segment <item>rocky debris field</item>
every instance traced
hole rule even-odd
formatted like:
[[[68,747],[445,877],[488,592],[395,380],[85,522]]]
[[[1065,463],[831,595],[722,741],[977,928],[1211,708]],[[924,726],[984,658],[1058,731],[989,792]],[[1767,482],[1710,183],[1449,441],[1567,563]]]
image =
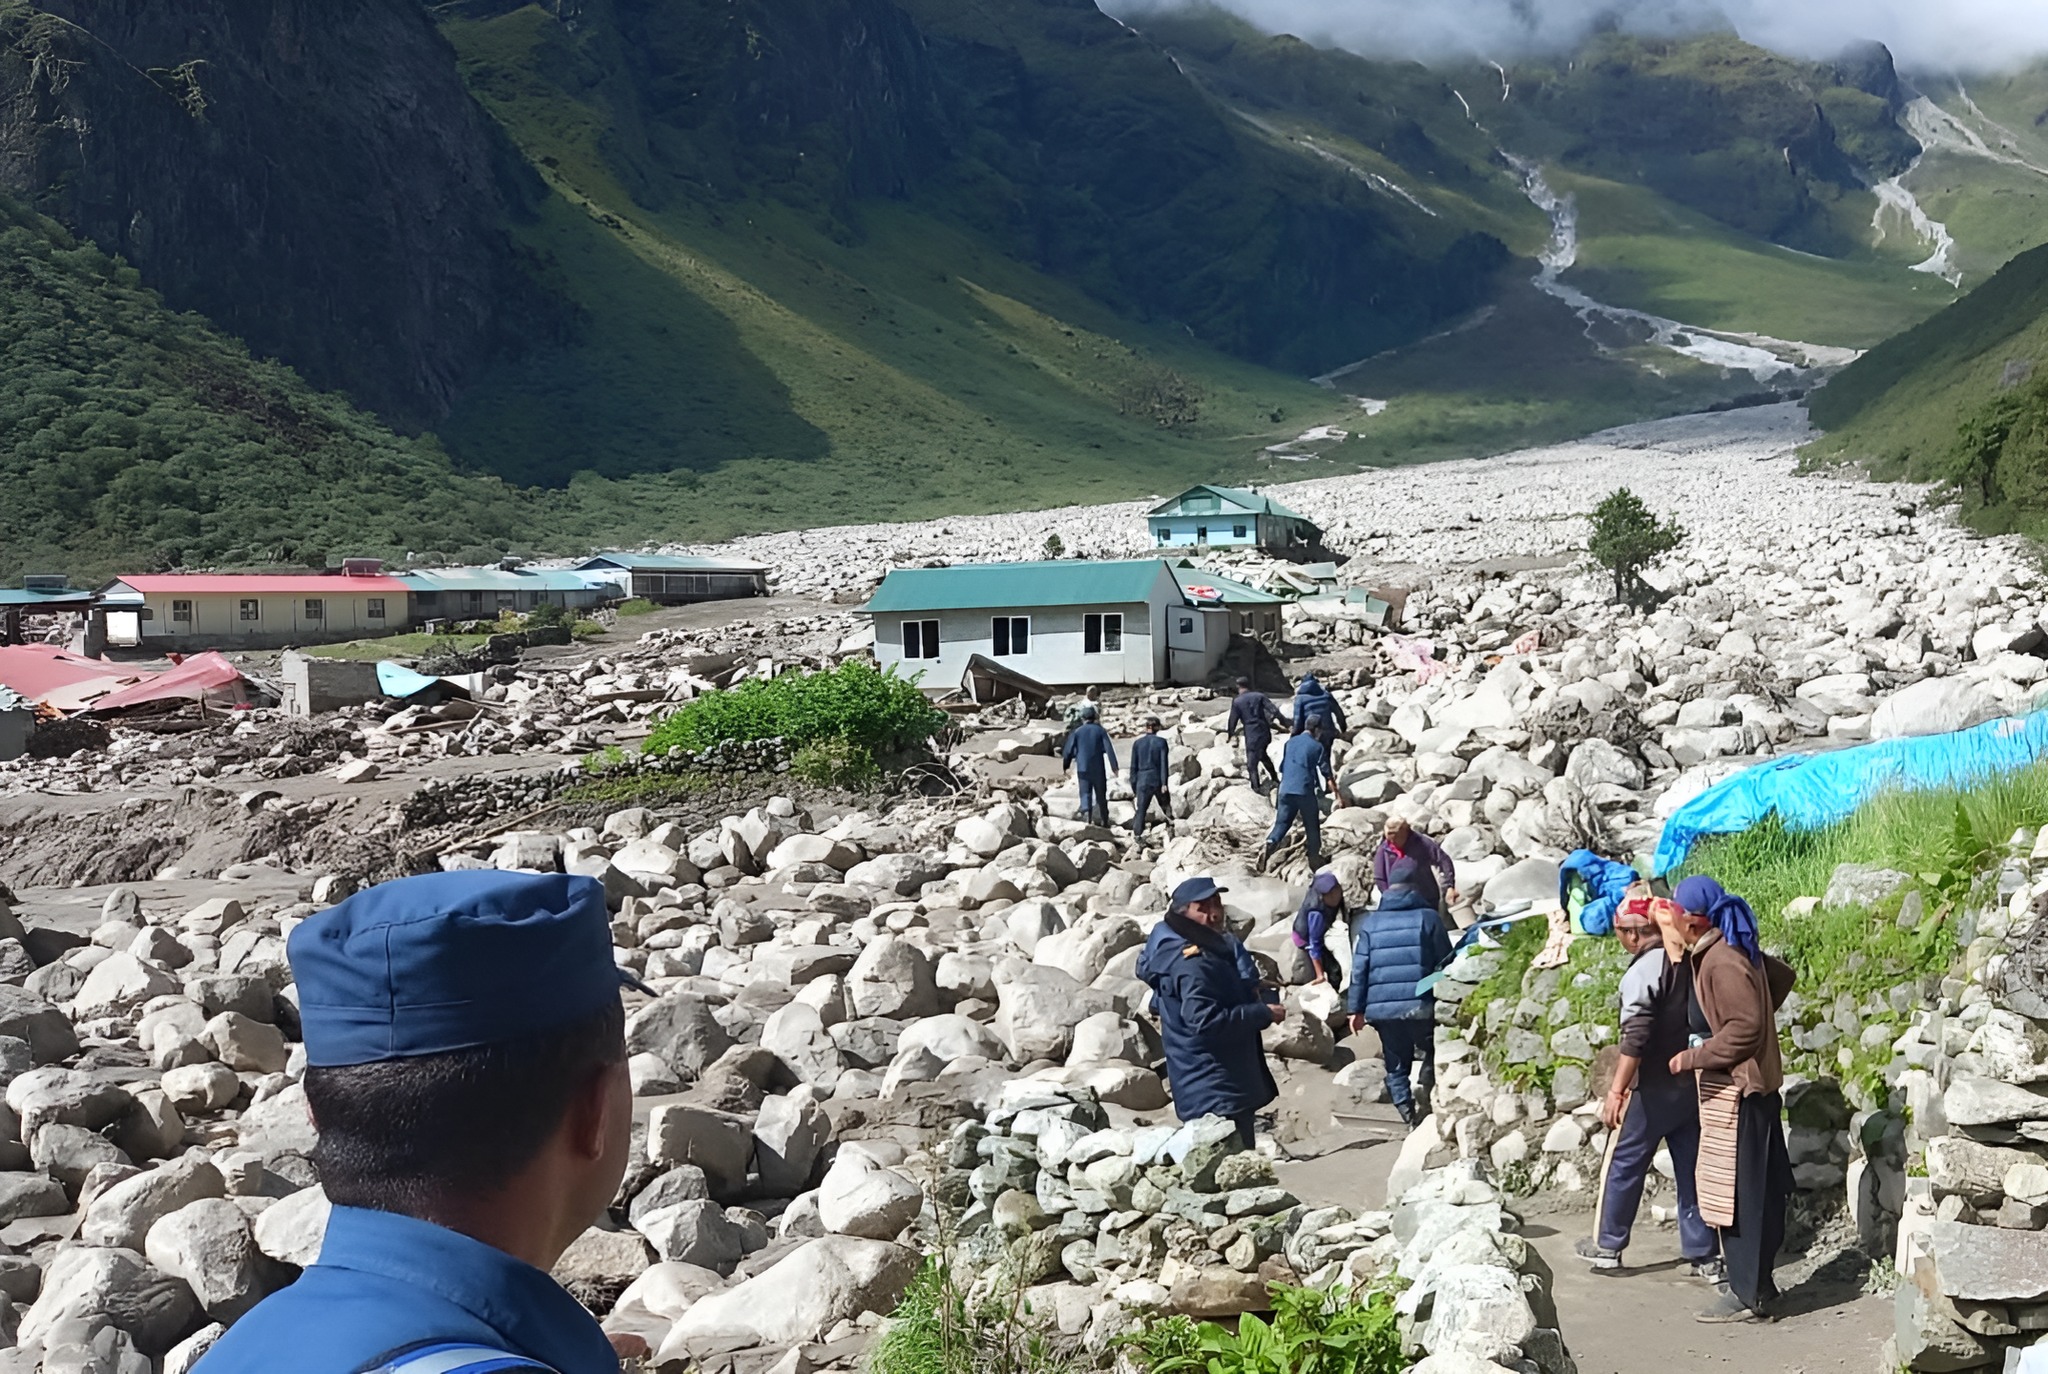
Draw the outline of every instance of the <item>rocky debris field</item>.
[[[1270,1162],[1372,1113],[1383,1091],[1371,1036],[1337,1040],[1335,996],[1315,985],[1288,929],[1308,871],[1297,845],[1262,878],[1248,871],[1273,814],[1223,734],[1225,701],[1203,689],[1109,693],[1104,716],[1121,740],[1148,709],[1167,720],[1175,820],[1134,844],[1120,782],[1108,831],[1083,823],[1057,761],[1058,727],[988,712],[949,759],[961,790],[829,805],[780,794],[717,815],[625,805],[583,826],[521,818],[574,753],[633,733],[709,684],[850,652],[846,611],[822,610],[786,631],[657,632],[633,645],[516,669],[464,712],[363,710],[296,724],[257,717],[205,736],[117,738],[114,751],[0,769],[0,786],[105,797],[99,820],[51,819],[99,842],[155,788],[216,796],[205,823],[237,830],[180,870],[216,883],[197,906],[114,893],[88,936],[0,921],[0,1296],[1,1369],[184,1371],[216,1332],[316,1253],[322,1219],[284,937],[295,922],[380,870],[298,842],[316,824],[391,847],[436,826],[438,865],[580,873],[605,885],[618,958],[657,988],[628,1023],[637,1118],[633,1164],[612,1209],[564,1258],[559,1276],[613,1327],[647,1337],[665,1368],[851,1367],[932,1246],[952,1244],[968,1266],[1019,1265],[1063,1334],[1095,1346],[1147,1314],[1251,1311],[1271,1280],[1408,1278],[1408,1337],[1434,1370],[1568,1369],[1541,1270],[1487,1181],[1582,1183],[1598,1138],[1569,1073],[1532,1095],[1488,1081],[1469,1042],[1447,1027],[1439,1114],[1410,1137],[1384,1213],[1288,1195]],[[1532,454],[1305,484],[1282,498],[1329,525],[1360,585],[1398,569],[1412,589],[1400,638],[1323,605],[1289,608],[1288,639],[1324,666],[1353,726],[1335,761],[1345,792],[1323,822],[1334,869],[1361,895],[1377,829],[1397,813],[1442,840],[1481,907],[1555,895],[1557,859],[1582,844],[1623,858],[1646,848],[1675,804],[1734,768],[1775,753],[1962,725],[2026,707],[2048,666],[2047,596],[2017,543],[1969,537],[1913,490],[1797,473],[1795,417],[1778,408],[1669,422]],[[1290,1006],[1266,1042],[1287,1091],[1313,1081],[1337,1110],[1287,1114],[1258,1154],[1221,1157],[1213,1123],[1174,1123],[1137,951],[1175,881],[1204,872],[1226,883],[1231,919]],[[853,600],[887,567],[921,559],[1032,555],[1049,531],[1091,555],[1141,550],[1135,507],[944,522],[744,542],[805,596]],[[1648,616],[1608,605],[1606,580],[1570,564],[1584,509],[1623,484],[1687,526],[1691,538],[1653,577],[1666,599]],[[1849,1198],[1909,1183],[1885,1122],[1842,1119],[1823,1092],[1797,1157]],[[1909,1013],[1935,1053],[1965,1062],[1992,1014],[1961,983]],[[1938,1225],[2032,1218],[2043,1204],[2007,1160],[1996,1199],[1977,1183]],[[2015,1099],[1949,1119],[1975,1145],[2024,1151],[2034,1110]],[[534,766],[486,787],[432,774],[477,752]],[[293,900],[236,896],[249,862],[299,880]],[[2035,1052],[1998,1091],[2029,1093]],[[137,849],[138,877],[178,855]]]

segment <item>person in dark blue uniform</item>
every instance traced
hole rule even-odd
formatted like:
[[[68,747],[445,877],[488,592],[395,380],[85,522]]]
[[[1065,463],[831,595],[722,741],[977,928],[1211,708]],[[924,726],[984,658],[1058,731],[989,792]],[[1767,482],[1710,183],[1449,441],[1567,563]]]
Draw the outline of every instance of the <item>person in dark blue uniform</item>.
[[[1289,723],[1265,694],[1254,690],[1250,677],[1240,677],[1237,681],[1237,693],[1228,716],[1228,738],[1234,738],[1243,730],[1246,768],[1254,791],[1264,791],[1260,772],[1265,773],[1267,781],[1278,783],[1278,772],[1270,756],[1273,726]]]
[[[1325,747],[1313,731],[1292,736],[1283,751],[1280,791],[1276,806],[1276,819],[1255,866],[1255,872],[1263,874],[1270,859],[1284,841],[1296,818],[1301,820],[1304,831],[1310,867],[1319,869],[1324,862],[1320,846],[1320,794],[1325,785],[1334,796],[1338,789]]]
[[[1098,722],[1098,708],[1091,702],[1081,707],[1081,724],[1069,734],[1062,752],[1063,769],[1071,768],[1077,777],[1081,813],[1089,822],[1106,829],[1109,825],[1107,798],[1108,776],[1119,765],[1108,733]]]
[[[624,1351],[548,1273],[561,1254],[607,1208],[628,1163],[632,1109],[620,985],[634,981],[614,965],[603,888],[589,877],[460,871],[407,878],[373,887],[304,921],[288,939],[307,1051],[306,1095],[319,1132],[315,1161],[332,1208],[318,1262],[240,1319],[196,1365],[198,1374],[617,1374]]]
[[[1144,722],[1144,731],[1132,745],[1130,759],[1130,781],[1136,805],[1132,828],[1134,838],[1141,840],[1149,809],[1156,797],[1170,834],[1172,820],[1168,778],[1169,746],[1160,733],[1162,723],[1157,715],[1147,715]]]
[[[1168,913],[1150,935],[1137,967],[1138,977],[1154,990],[1175,1113],[1184,1121],[1212,1114],[1233,1119],[1244,1147],[1255,1146],[1255,1114],[1277,1097],[1277,1087],[1265,1060],[1261,1031],[1285,1018],[1284,1006],[1266,1001],[1245,947],[1228,932],[1220,888],[1208,877],[1186,879],[1172,892]]]
[[[1388,1092],[1403,1122],[1412,1127],[1428,1114],[1428,1093],[1434,1082],[1435,999],[1431,993],[1418,990],[1418,984],[1451,956],[1452,945],[1432,902],[1416,886],[1420,863],[1406,858],[1396,866],[1391,885],[1383,892],[1378,906],[1355,925],[1349,1025],[1354,1034],[1371,1024],[1381,1042]],[[1419,1060],[1418,1093],[1411,1087],[1410,1070]]]
[[[1341,707],[1334,695],[1319,680],[1312,670],[1305,674],[1295,690],[1292,734],[1298,735],[1306,731],[1315,735],[1327,750],[1333,744],[1337,734],[1349,729]]]

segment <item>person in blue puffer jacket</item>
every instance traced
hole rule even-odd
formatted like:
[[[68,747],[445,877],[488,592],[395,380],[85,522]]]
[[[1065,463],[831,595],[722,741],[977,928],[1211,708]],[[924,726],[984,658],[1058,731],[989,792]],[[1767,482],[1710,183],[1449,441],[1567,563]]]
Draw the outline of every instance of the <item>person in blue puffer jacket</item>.
[[[1395,863],[1379,905],[1356,924],[1351,988],[1349,994],[1350,1027],[1355,1034],[1369,1023],[1380,1038],[1389,1094],[1404,1123],[1412,1127],[1425,1115],[1428,1092],[1434,1081],[1434,996],[1417,990],[1417,984],[1448,959],[1453,949],[1433,902],[1421,891],[1421,865],[1412,857]],[[1422,1105],[1411,1088],[1411,1067],[1418,1063]]]
[[[1252,960],[1242,944],[1227,931],[1221,889],[1207,877],[1187,879],[1173,891],[1169,911],[1150,936],[1137,967],[1137,976],[1152,988],[1167,1062],[1169,1086],[1177,1115],[1184,1121],[1212,1114],[1232,1119],[1246,1148],[1254,1147],[1254,1115],[1277,1097],[1277,1087],[1265,1060],[1261,1032],[1285,1017],[1283,1006],[1265,1000]]]

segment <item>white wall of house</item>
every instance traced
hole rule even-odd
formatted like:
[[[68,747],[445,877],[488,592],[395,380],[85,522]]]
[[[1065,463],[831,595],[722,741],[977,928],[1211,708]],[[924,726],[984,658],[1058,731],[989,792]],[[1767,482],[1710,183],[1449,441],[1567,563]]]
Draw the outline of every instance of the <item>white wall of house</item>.
[[[118,612],[109,614],[109,639],[116,644],[163,644],[174,647],[177,641],[215,642],[245,640],[314,642],[347,639],[399,632],[407,627],[410,615],[407,593],[401,589],[363,592],[336,578],[336,589],[319,594],[268,592],[150,592],[141,599],[151,615],[137,624],[135,616]],[[310,602],[319,602],[319,615],[311,614]]]
[[[1259,542],[1261,517],[1240,511],[1225,510],[1218,513],[1152,517],[1150,523],[1155,544],[1161,547],[1252,547]]]
[[[1224,607],[1169,607],[1166,612],[1169,670],[1168,681],[1190,685],[1203,682],[1222,660],[1231,636],[1231,613]]]
[[[1167,607],[1133,603],[1097,606],[1016,607],[920,612],[884,612],[874,614],[875,656],[879,665],[907,676],[921,671],[923,686],[951,688],[959,683],[970,659],[977,653],[1051,687],[1096,684],[1154,685],[1168,680],[1167,646],[1162,623]],[[1122,650],[1088,652],[1087,616],[1121,616]],[[939,657],[906,658],[904,622],[938,622]],[[1026,653],[997,653],[995,620],[1022,618],[1029,624]]]

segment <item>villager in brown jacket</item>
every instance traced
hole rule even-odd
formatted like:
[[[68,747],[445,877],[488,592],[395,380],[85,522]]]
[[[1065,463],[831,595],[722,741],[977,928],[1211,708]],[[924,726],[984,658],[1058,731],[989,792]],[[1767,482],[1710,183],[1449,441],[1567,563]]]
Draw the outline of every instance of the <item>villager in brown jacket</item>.
[[[1695,1176],[1701,1215],[1720,1230],[1727,1280],[1722,1293],[1699,1317],[1714,1322],[1764,1319],[1777,1290],[1771,1271],[1783,1239],[1785,1207],[1792,1188],[1791,1168],[1782,1130],[1782,1060],[1775,1014],[1793,985],[1792,969],[1759,949],[1755,916],[1746,903],[1706,877],[1682,881],[1676,893],[1692,979],[1689,1047],[1670,1059],[1672,1072],[1695,1071],[1699,1082],[1701,1145]]]

